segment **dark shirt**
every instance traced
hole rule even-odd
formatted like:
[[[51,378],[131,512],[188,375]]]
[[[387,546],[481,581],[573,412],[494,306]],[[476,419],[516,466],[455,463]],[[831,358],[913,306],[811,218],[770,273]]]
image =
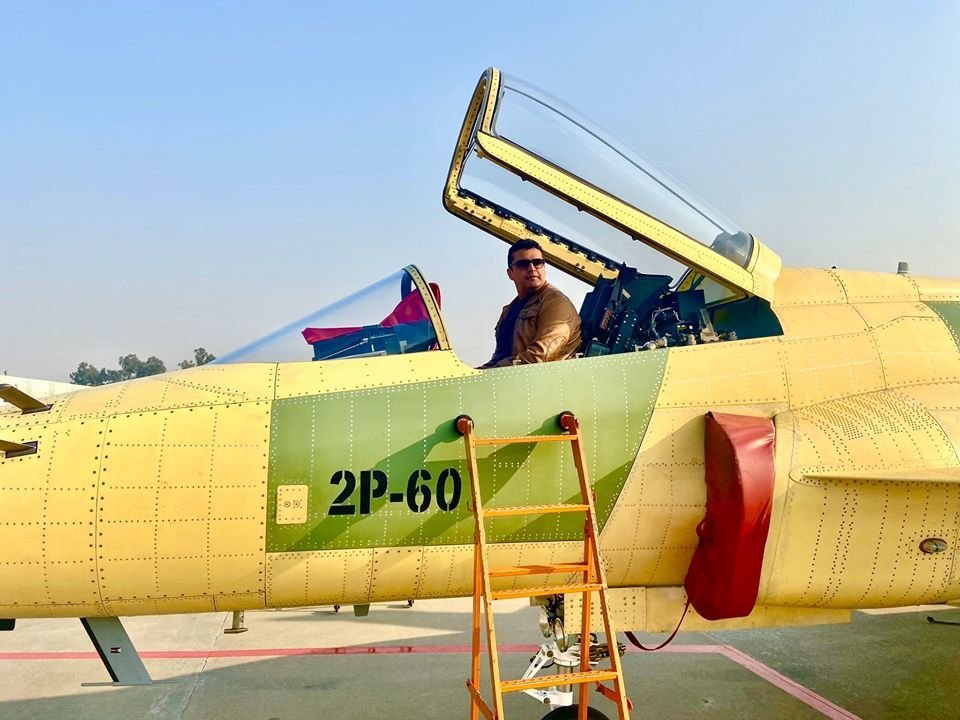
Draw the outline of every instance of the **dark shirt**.
[[[513,343],[516,323],[520,313],[526,304],[528,298],[522,298],[518,296],[511,303],[508,312],[499,326],[496,338],[496,348],[493,359],[488,364],[495,364],[500,361],[513,355]]]

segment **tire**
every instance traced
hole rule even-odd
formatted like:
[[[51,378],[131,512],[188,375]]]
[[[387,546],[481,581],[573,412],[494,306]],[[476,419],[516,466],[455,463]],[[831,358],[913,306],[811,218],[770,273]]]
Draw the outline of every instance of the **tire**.
[[[557,708],[544,716],[543,720],[577,720],[578,712],[578,704],[569,706]],[[608,716],[591,706],[588,710],[588,720],[610,720]]]

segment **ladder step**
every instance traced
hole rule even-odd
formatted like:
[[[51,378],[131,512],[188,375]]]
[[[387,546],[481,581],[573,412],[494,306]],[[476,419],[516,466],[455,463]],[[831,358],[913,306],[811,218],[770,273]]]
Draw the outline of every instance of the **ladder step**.
[[[594,670],[583,672],[556,674],[525,679],[501,681],[502,692],[513,692],[562,685],[577,685],[618,679],[617,673],[612,670]]]
[[[521,436],[517,437],[502,437],[474,438],[474,444],[478,446],[485,445],[532,444],[546,442],[569,442],[577,438],[577,434],[563,434],[561,435]]]
[[[573,584],[532,588],[526,588],[510,590],[491,591],[491,598],[492,600],[544,596],[550,595],[594,592],[602,590],[604,586],[600,583],[587,583],[585,584]]]
[[[490,508],[485,508],[482,510],[484,518],[495,517],[520,516],[546,514],[578,512],[584,512],[589,509],[589,505],[585,504],[563,503],[558,504],[549,504],[539,505]]]
[[[492,578],[503,577],[510,577],[532,575],[565,573],[586,572],[590,567],[585,563],[555,563],[553,564],[541,564],[514,566],[506,566],[491,568],[488,575]]]

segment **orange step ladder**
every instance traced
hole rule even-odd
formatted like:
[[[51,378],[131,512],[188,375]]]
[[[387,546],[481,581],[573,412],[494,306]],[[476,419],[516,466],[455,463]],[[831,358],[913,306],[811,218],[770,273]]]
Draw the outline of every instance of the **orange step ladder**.
[[[589,699],[588,684],[595,683],[598,691],[616,704],[619,720],[629,720],[630,701],[626,698],[620,656],[608,608],[607,587],[600,554],[593,492],[588,479],[578,419],[571,413],[565,412],[557,416],[562,434],[536,436],[479,438],[474,435],[474,423],[468,415],[461,415],[455,422],[456,428],[464,437],[475,521],[473,614],[471,675],[467,685],[471,700],[470,720],[478,720],[479,712],[487,720],[504,720],[503,694],[562,685],[575,685],[579,687],[578,720],[587,720]],[[582,594],[581,643],[579,672],[514,680],[501,680],[492,602],[500,599],[547,596],[560,594]],[[547,442],[570,442],[579,479],[581,499],[579,503],[487,508],[482,505],[476,453],[477,446],[544,443]],[[579,562],[496,567],[490,567],[485,522],[492,518],[515,516],[532,516],[572,512],[584,513],[583,561]],[[611,645],[609,653],[610,668],[591,669],[589,646],[592,593],[598,594],[607,642]],[[578,583],[512,590],[491,590],[491,578],[580,573],[581,577]],[[493,700],[492,709],[480,695],[480,667],[481,601],[484,610]],[[612,681],[612,688],[604,685],[603,681]]]

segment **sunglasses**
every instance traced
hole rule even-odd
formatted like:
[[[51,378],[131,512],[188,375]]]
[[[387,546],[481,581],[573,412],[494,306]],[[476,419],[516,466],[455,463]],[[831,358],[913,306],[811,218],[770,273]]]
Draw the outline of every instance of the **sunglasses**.
[[[531,266],[538,269],[543,267],[546,261],[542,258],[536,258],[534,259],[523,259],[512,262],[511,267],[518,268],[522,270],[528,270]]]

